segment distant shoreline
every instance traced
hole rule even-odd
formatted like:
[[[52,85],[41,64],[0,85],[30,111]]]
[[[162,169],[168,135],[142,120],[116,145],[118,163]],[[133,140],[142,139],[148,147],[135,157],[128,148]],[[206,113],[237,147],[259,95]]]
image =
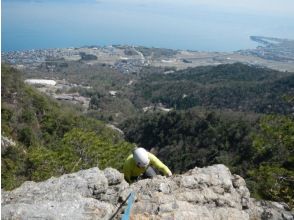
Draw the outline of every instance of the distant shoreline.
[[[178,50],[161,48],[138,46],[121,45],[101,46],[95,45],[80,47],[61,48],[51,49],[37,49],[22,51],[2,52],[2,61],[16,66],[19,68],[29,68],[36,67],[43,63],[48,63],[56,62],[66,66],[68,62],[82,61],[92,65],[110,65],[124,73],[129,73],[136,72],[141,68],[145,66],[150,66],[170,68],[183,69],[191,67],[225,64],[239,62],[250,65],[265,67],[282,71],[289,71],[294,72],[294,40],[276,38],[259,36],[251,36],[251,39],[260,44],[254,49],[247,49],[230,52],[213,52],[189,50]]]
[[[267,46],[276,43],[281,43],[286,41],[289,42],[294,42],[294,40],[286,38],[269,37],[263,36],[249,36],[250,40],[255,43],[257,44],[255,48],[249,48],[241,49],[230,51],[205,50],[187,49],[176,49],[165,47],[147,46],[143,45],[123,44],[100,45],[86,45],[80,46],[60,47],[54,47],[29,49],[17,50],[11,50],[7,51],[3,50],[2,49],[1,54],[4,54],[18,52],[25,52],[42,51],[46,51],[62,49],[70,49],[91,48],[98,48],[121,47],[142,47],[152,49],[150,48],[161,49],[167,49],[177,51],[185,51],[198,52],[227,53],[232,53],[241,51],[245,50],[250,50],[255,49],[260,46],[263,45]]]

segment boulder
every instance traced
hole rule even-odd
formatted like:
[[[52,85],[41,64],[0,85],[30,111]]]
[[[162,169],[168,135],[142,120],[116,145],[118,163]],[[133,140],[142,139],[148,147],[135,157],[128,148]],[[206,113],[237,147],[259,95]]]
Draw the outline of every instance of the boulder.
[[[58,178],[53,177],[46,181],[38,183],[27,181],[18,188],[9,192],[2,191],[2,219],[74,219],[109,219],[115,209],[115,204],[95,199],[97,197],[101,197],[108,192],[109,186],[109,181],[103,172],[97,168],[91,168],[93,169],[83,170],[76,173],[64,175]]]

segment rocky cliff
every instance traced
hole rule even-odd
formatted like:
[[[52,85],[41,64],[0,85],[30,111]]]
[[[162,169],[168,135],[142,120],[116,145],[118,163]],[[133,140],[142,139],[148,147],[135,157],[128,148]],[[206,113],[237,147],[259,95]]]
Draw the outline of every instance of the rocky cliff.
[[[294,215],[285,204],[266,201],[256,201],[251,198],[243,178],[237,175],[232,175],[227,167],[223,165],[216,165],[203,168],[195,168],[182,175],[175,175],[169,178],[158,176],[153,179],[142,180],[130,185],[124,180],[123,175],[111,167],[101,171],[97,167],[71,174],[64,175],[58,178],[53,177],[46,181],[38,183],[32,182],[26,182],[13,191],[2,191],[2,219],[119,219],[122,209],[118,209],[131,191],[135,193],[135,201],[132,206],[131,213],[131,219],[197,219],[201,220],[236,219],[294,219]],[[112,215],[117,212],[116,216]]]

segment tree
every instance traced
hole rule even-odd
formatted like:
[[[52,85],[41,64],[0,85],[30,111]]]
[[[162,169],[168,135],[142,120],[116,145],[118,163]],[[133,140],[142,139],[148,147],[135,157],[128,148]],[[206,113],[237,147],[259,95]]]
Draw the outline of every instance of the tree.
[[[250,178],[257,183],[254,187],[256,192],[263,198],[279,201],[283,201],[287,203],[292,207],[294,206],[293,198],[294,192],[294,119],[290,116],[277,116],[272,115],[264,117],[261,121],[259,133],[253,136],[253,146],[256,152],[255,156],[256,168],[248,172]]]

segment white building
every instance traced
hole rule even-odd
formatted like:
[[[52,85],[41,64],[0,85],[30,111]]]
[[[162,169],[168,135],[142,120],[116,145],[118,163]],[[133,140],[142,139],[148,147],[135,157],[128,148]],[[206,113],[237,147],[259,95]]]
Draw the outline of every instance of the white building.
[[[109,94],[112,96],[116,96],[118,92],[116,91],[112,91],[114,90],[110,91],[109,90]]]
[[[44,85],[44,86],[49,85],[55,86],[56,85],[56,81],[52,80],[36,79],[26,79],[24,82],[31,85],[35,84]]]

